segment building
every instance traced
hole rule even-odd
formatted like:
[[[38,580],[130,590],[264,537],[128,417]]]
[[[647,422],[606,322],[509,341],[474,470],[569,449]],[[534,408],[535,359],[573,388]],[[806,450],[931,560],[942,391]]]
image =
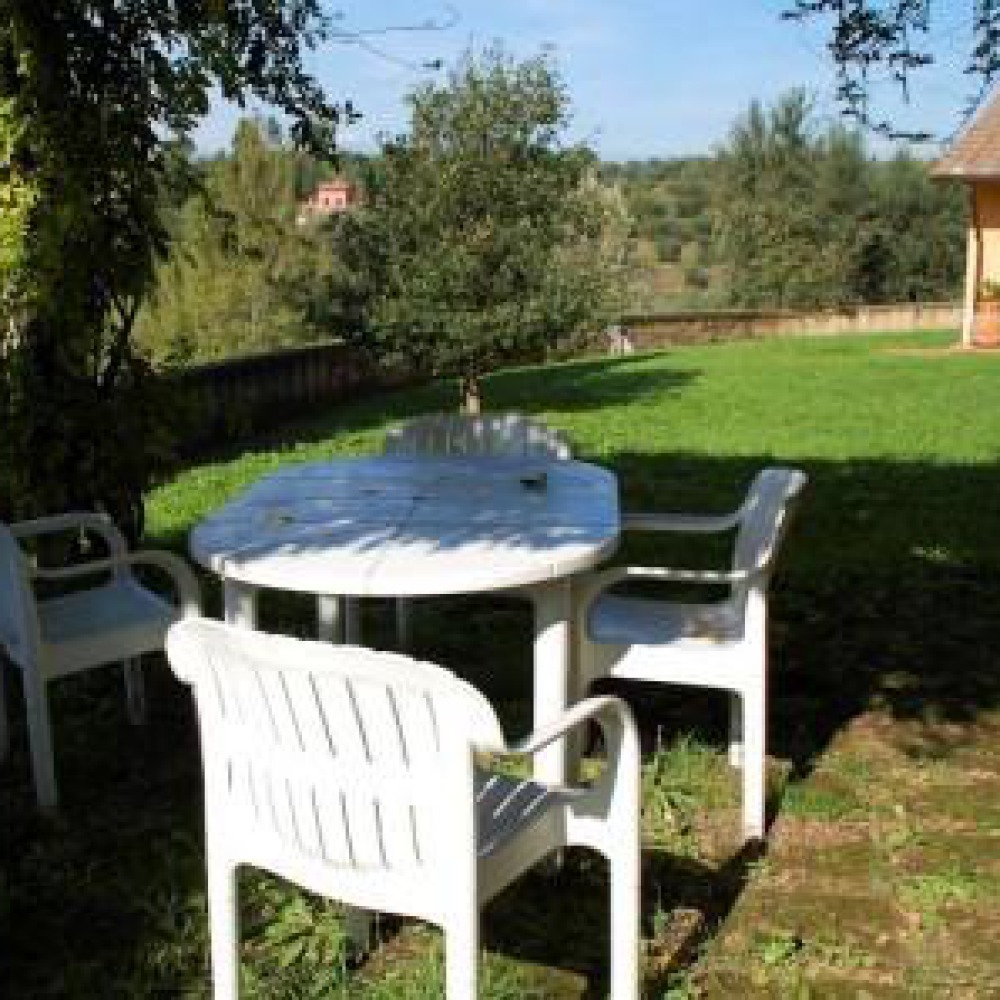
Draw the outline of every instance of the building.
[[[941,179],[959,180],[967,185],[969,190],[970,214],[967,239],[967,252],[962,334],[963,346],[1000,346],[1000,90],[998,90],[961,134],[949,151],[932,169],[932,176]]]
[[[348,210],[359,203],[359,193],[356,185],[344,178],[336,178],[319,183],[310,198],[300,205],[298,219],[299,224],[328,217]]]

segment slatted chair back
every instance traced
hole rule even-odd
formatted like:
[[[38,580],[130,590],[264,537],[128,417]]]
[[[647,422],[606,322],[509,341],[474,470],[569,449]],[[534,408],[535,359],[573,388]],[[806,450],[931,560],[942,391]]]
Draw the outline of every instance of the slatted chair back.
[[[0,522],[0,646],[15,663],[24,666],[35,659],[39,640],[37,617],[33,593],[30,585],[27,561],[18,543],[7,526]]]
[[[504,748],[503,734],[491,706],[475,689],[443,669],[396,654],[273,636],[195,618],[172,627],[166,647],[173,670],[195,687],[205,767],[206,825],[210,848],[214,840],[233,860],[249,862],[359,905],[405,912],[440,917],[434,899],[394,899],[405,889],[427,895],[462,850],[474,859],[472,745]],[[456,803],[467,805],[466,813],[456,813]]]
[[[758,473],[751,485],[741,509],[741,518],[734,549],[733,570],[758,574],[765,584],[771,573],[782,541],[789,527],[796,504],[807,481],[805,474],[798,470],[783,468],[767,468]],[[734,598],[744,598],[750,584],[746,583],[734,586]]]
[[[571,458],[571,448],[563,435],[539,422],[519,414],[493,415],[436,414],[417,418],[400,427],[392,429],[386,436],[384,450],[386,454],[414,455],[418,454],[528,457],[567,460]]]

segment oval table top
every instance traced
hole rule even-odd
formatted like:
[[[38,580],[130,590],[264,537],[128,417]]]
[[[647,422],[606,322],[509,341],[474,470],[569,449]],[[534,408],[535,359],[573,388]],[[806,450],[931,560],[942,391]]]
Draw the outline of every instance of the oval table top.
[[[229,580],[256,586],[319,594],[358,596],[424,596],[485,591],[542,583],[593,567],[616,550],[620,526],[617,479],[610,471],[577,461],[497,457],[378,456],[294,465],[262,478],[195,527],[189,539],[190,554],[199,563]]]

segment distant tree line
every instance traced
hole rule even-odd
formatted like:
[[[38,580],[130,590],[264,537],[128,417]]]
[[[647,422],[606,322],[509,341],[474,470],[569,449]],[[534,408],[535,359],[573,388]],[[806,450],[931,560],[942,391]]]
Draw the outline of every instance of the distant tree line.
[[[791,91],[767,108],[754,101],[713,156],[599,164],[589,151],[557,142],[565,121],[565,99],[558,77],[544,59],[518,64],[496,52],[465,60],[446,82],[411,94],[412,127],[373,156],[343,155],[336,169],[364,191],[361,207],[323,221],[301,224],[300,205],[335,169],[291,147],[274,121],[243,121],[228,153],[191,165],[203,178],[198,194],[162,208],[174,237],[172,255],[160,267],[155,292],[139,320],[140,341],[159,363],[179,363],[332,338],[365,342],[381,354],[476,380],[503,358],[523,357],[589,326],[592,330],[619,311],[667,307],[811,308],[948,298],[958,295],[964,264],[965,198],[959,187],[930,180],[929,165],[902,148],[888,160],[873,157],[859,133],[836,124],[818,128],[805,92]],[[657,280],[670,290],[657,295]]]
[[[948,298],[957,295],[964,264],[965,199],[959,186],[932,182],[927,165],[904,150],[884,162],[871,158],[860,133],[835,124],[822,131],[815,127],[807,94],[797,89],[781,97],[769,110],[755,102],[733,128],[716,161],[717,175],[711,211],[717,251],[729,272],[728,297],[733,304],[751,307],[810,307]]]
[[[663,305],[808,308],[957,297],[964,266],[965,192],[957,185],[931,181],[928,162],[915,158],[904,146],[886,160],[873,157],[860,133],[835,124],[819,128],[806,93],[797,89],[782,96],[769,109],[754,101],[713,156],[602,164],[602,177],[621,188],[633,221],[631,236],[650,272],[677,270],[680,281]]]
[[[258,118],[240,121],[229,153],[189,165],[200,176],[196,191],[179,204],[171,203],[169,189],[164,194],[163,212],[173,237],[171,255],[159,265],[155,288],[138,320],[138,341],[160,362],[178,364],[326,339],[337,331],[336,317],[329,315],[336,290],[336,259],[331,250],[329,233],[319,227],[299,224],[300,205],[320,181],[329,177],[333,168],[291,145],[275,120]],[[349,172],[358,168],[353,158],[342,157],[341,168]],[[191,159],[191,149],[177,149],[176,155]]]

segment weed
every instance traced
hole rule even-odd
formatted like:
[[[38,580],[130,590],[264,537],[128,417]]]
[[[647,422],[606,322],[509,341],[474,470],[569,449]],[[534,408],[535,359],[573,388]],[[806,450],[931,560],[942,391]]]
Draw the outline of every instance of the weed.
[[[976,874],[957,866],[937,872],[914,875],[905,879],[900,886],[899,896],[901,904],[908,910],[918,912],[923,927],[930,928],[940,925],[942,909],[952,904],[967,903],[976,898],[980,891],[979,879]]]
[[[787,965],[800,958],[805,947],[805,943],[799,935],[789,931],[777,930],[760,935],[757,940],[755,950],[761,962],[766,966],[773,967]]]
[[[683,734],[668,745],[660,746],[643,769],[642,779],[645,827],[652,837],[669,842],[672,848],[689,854],[694,852],[693,829],[694,817],[700,809],[713,807],[729,798],[728,777],[723,771],[726,766],[722,755],[700,743],[689,734]]]
[[[848,789],[835,788],[827,786],[816,786],[809,781],[788,785],[782,801],[782,811],[788,815],[833,821],[839,820],[856,813],[860,809],[860,804],[854,794]]]

